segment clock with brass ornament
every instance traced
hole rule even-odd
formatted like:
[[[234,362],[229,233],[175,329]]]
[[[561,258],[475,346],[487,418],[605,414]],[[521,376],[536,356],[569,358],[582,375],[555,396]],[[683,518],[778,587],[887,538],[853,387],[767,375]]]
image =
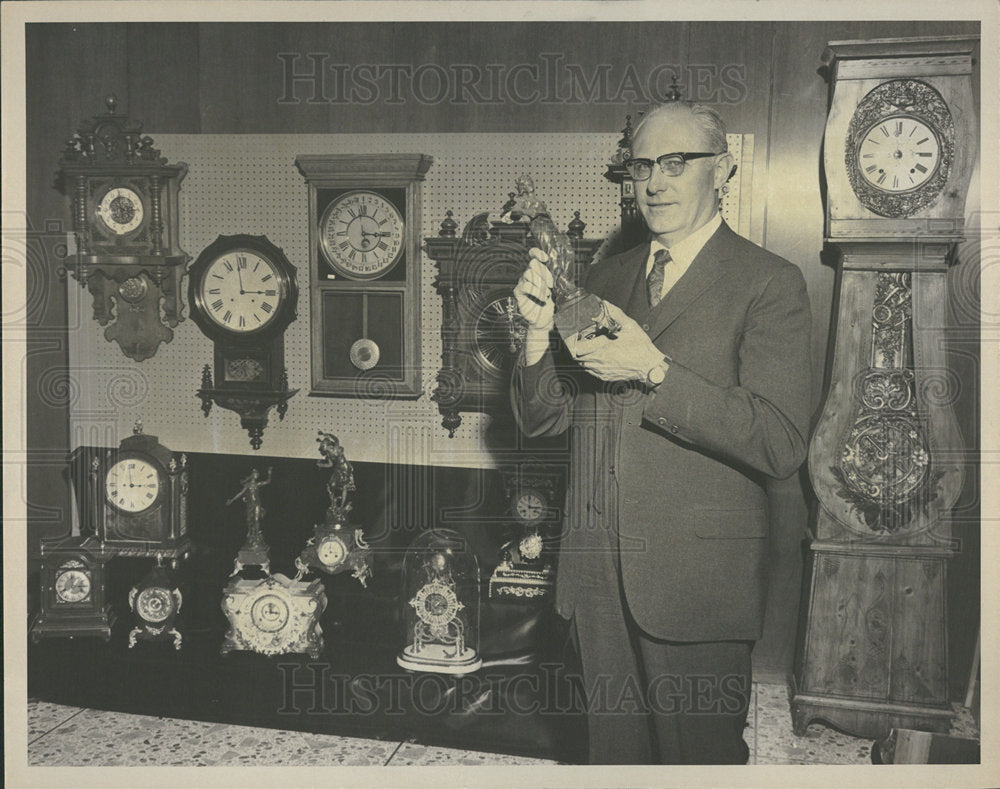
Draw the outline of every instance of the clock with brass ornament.
[[[163,564],[163,556],[157,556],[156,562],[152,569],[130,590],[128,598],[129,606],[137,623],[129,633],[129,647],[133,649],[139,641],[169,641],[177,651],[181,648],[183,639],[175,624],[183,602],[182,594],[167,568]]]
[[[867,739],[884,739],[894,727],[948,732],[952,715],[948,689],[946,574],[957,543],[951,536],[951,511],[964,486],[963,445],[954,411],[945,338],[948,270],[963,232],[966,196],[979,147],[972,88],[978,40],[967,36],[830,42],[824,57],[831,86],[830,106],[823,146],[827,185],[826,240],[837,254],[839,271],[828,390],[808,451],[809,473],[818,503],[812,545],[812,575],[805,632],[792,704],[795,729],[801,735],[812,720],[820,720]]]
[[[105,339],[117,342],[125,356],[139,362],[154,356],[160,344],[173,339],[173,329],[183,318],[184,303],[181,285],[188,256],[179,246],[179,188],[188,168],[184,163],[170,164],[153,146],[152,137],[142,135],[142,124],[119,112],[117,99],[113,95],[106,98],[107,112],[83,124],[65,147],[60,160],[59,183],[70,201],[76,249],[66,268],[93,294],[94,319],[104,328]]]
[[[320,430],[317,440],[322,458],[317,463],[317,467],[333,469],[326,486],[330,502],[322,522],[315,524],[314,533],[295,562],[297,570],[296,580],[301,580],[310,568],[330,574],[338,574],[348,570],[364,587],[372,574],[368,559],[371,551],[361,528],[350,528],[349,516],[352,506],[347,500],[350,493],[355,490],[353,468],[347,460],[342,446],[335,435]]]
[[[121,441],[117,449],[100,451],[91,458],[83,510],[85,521],[84,530],[92,531],[101,544],[120,555],[138,557],[162,555],[171,558],[183,557],[190,550],[191,544],[188,534],[188,471],[186,454],[172,451],[160,443],[157,437],[143,432],[142,421],[137,421],[131,435]]]
[[[422,266],[419,240],[423,180],[434,159],[419,153],[375,153],[357,154],[302,154],[295,161],[307,184],[311,320],[311,395],[368,398],[415,398],[421,396],[421,297]]]
[[[259,450],[271,407],[275,407],[280,420],[284,418],[288,400],[298,391],[289,389],[284,360],[284,333],[295,318],[298,294],[295,269],[282,251],[264,236],[241,234],[219,237],[202,252],[191,266],[189,284],[192,318],[214,345],[214,384],[208,364],[203,370],[202,386],[198,393],[206,417],[213,404],[240,414],[242,427],[248,431],[253,449]]]

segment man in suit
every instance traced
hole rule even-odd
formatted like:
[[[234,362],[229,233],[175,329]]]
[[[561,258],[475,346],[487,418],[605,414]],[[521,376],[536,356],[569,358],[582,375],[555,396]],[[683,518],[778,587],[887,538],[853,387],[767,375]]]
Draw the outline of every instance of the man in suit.
[[[553,344],[552,276],[537,248],[514,292],[529,327],[523,353],[512,380],[512,401],[521,429],[532,437],[571,431],[572,467],[559,557],[556,608],[572,621],[588,706],[589,751],[591,763],[746,763],[749,752],[742,736],[749,706],[751,647],[761,633],[768,571],[765,478],[791,476],[803,462],[807,446],[810,387],[810,307],[800,269],[733,233],[720,218],[718,197],[732,170],[723,123],[713,109],[674,102],[649,112],[636,129],[629,169],[636,185],[636,201],[650,231],[650,242],[593,265],[586,278],[585,289],[601,297],[622,327],[614,338],[570,339],[563,348]]]

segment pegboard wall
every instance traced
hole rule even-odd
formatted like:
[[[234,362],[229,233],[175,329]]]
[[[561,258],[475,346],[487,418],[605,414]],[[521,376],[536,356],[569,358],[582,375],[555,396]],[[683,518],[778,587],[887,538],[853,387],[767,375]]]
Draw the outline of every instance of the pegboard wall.
[[[436,270],[432,261],[422,255],[422,396],[415,400],[362,400],[310,396],[310,318],[307,184],[293,162],[299,154],[360,153],[424,153],[435,159],[424,182],[421,238],[437,234],[448,209],[461,227],[476,214],[487,210],[495,220],[520,174],[529,174],[558,227],[565,228],[579,209],[587,237],[607,238],[619,225],[618,186],[602,177],[619,134],[285,135],[154,135],[155,142],[170,162],[186,161],[190,169],[180,189],[180,245],[193,259],[218,236],[242,233],[268,236],[298,269],[298,317],[284,334],[289,385],[298,389],[282,422],[272,411],[260,451],[255,454],[236,414],[215,406],[205,418],[197,395],[203,366],[212,362],[213,345],[187,316],[174,330],[174,338],[141,364],[127,359],[92,318],[92,300],[74,279],[68,280],[70,312],[70,381],[71,445],[115,446],[141,418],[145,431],[176,451],[317,458],[315,436],[320,428],[338,435],[350,460],[403,464],[480,467],[493,465],[482,439],[487,417],[467,412],[454,438],[449,440],[431,396],[441,359],[441,300],[433,286]],[[740,166],[723,201],[723,217],[739,233],[750,236],[749,189],[753,150],[753,135],[729,135],[729,147]]]

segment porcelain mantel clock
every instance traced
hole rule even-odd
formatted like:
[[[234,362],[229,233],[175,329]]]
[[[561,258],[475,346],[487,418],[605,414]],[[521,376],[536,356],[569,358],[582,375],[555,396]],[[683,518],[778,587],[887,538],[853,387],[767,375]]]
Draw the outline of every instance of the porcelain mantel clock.
[[[182,280],[188,256],[179,246],[178,192],[188,166],[182,163],[170,165],[153,146],[153,138],[141,135],[142,125],[117,112],[117,98],[106,97],[108,112],[83,125],[63,151],[60,163],[60,183],[71,200],[77,259],[67,267],[94,297],[94,318],[105,327],[105,339],[117,342],[126,356],[140,362],[154,355],[160,343],[172,341],[174,328],[183,318]]]
[[[826,54],[833,92],[823,147],[827,183],[826,236],[840,251],[840,289],[828,393],[809,449],[809,470],[819,505],[812,546],[812,578],[807,622],[793,705],[797,734],[816,718],[863,737],[884,738],[893,727],[948,731],[951,713],[948,696],[945,585],[947,562],[954,550],[949,513],[962,488],[961,439],[951,405],[955,392],[948,375],[944,339],[947,269],[963,228],[965,198],[976,156],[978,135],[971,86],[975,38],[915,39],[831,42]]]

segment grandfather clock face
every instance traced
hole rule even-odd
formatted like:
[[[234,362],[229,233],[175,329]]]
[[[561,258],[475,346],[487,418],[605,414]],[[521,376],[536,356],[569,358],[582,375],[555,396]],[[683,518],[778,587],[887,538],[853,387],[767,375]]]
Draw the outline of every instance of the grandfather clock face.
[[[858,104],[850,121],[845,147],[845,163],[851,187],[861,204],[879,216],[890,218],[908,218],[937,201],[949,177],[954,156],[955,126],[951,112],[940,93],[928,83],[911,79],[898,79],[880,84],[867,93]]]

